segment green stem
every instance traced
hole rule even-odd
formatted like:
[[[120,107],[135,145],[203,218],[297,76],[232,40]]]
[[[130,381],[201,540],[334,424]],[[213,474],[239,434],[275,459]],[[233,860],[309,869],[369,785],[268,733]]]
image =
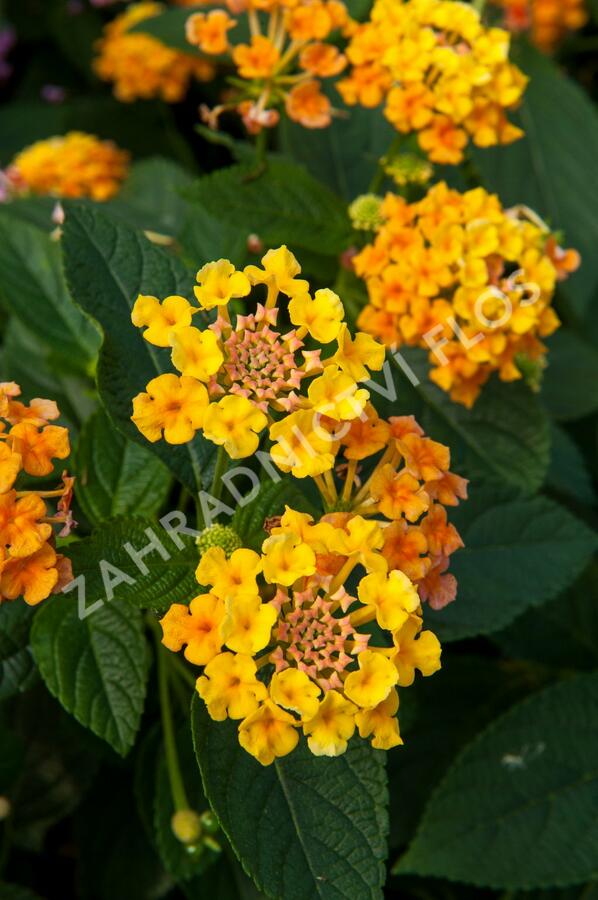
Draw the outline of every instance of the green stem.
[[[369,187],[369,193],[378,193],[382,187],[386,178],[386,173],[382,164],[382,160],[379,160],[377,169],[373,177]],[[383,158],[391,158],[400,152],[404,136],[402,134],[398,133],[393,140],[388,151]]]
[[[196,679],[194,675],[176,655],[172,655],[169,659],[169,663],[173,671],[189,686],[194,690],[196,686]]]
[[[165,756],[173,802],[176,812],[189,809],[189,805],[179,763],[169,687],[169,681],[167,652],[161,644],[157,622],[153,619],[151,626],[155,636],[158,685]]]
[[[221,498],[223,483],[222,478],[227,468],[228,460],[228,455],[223,447],[219,447],[217,455],[216,464],[210,493],[217,501]]]
[[[486,5],[487,0],[473,0],[472,4],[475,10],[482,16]]]

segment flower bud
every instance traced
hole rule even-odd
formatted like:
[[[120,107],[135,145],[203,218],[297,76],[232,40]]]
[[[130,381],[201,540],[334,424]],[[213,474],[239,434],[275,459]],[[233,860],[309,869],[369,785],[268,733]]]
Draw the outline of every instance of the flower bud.
[[[203,530],[200,535],[196,540],[196,542],[201,554],[205,553],[209,548],[216,547],[222,547],[228,557],[236,550],[243,546],[241,538],[231,527],[215,524]]]
[[[358,230],[374,231],[384,222],[380,213],[382,202],[382,198],[374,194],[366,194],[358,197],[353,201],[349,207],[349,214],[354,228]]]
[[[173,816],[171,820],[171,828],[176,838],[182,843],[188,845],[196,844],[199,840],[202,834],[202,825],[200,817],[194,810],[187,809],[177,811]]]

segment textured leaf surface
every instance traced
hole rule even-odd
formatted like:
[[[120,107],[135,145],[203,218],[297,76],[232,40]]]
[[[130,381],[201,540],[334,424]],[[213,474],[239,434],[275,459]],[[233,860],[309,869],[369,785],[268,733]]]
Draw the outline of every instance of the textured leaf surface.
[[[25,691],[35,683],[37,674],[29,645],[29,633],[34,612],[20,600],[17,602],[4,604],[0,612],[0,700],[4,700],[13,695]]]
[[[77,498],[89,520],[95,524],[116,516],[129,514],[139,516],[150,515],[159,509],[167,496],[171,480],[168,470],[148,449],[127,439],[117,430],[103,410],[99,410],[85,425],[80,436],[76,456],[75,469],[78,474],[75,486]]]
[[[125,755],[134,743],[144,705],[148,667],[148,655],[141,612],[125,601],[117,601],[105,605],[83,620],[79,619],[77,603],[71,595],[59,595],[46,602],[36,617],[32,633],[32,648],[42,676],[49,690],[76,719],[106,741],[121,755]]]
[[[487,384],[472,410],[451,402],[447,394],[427,380],[428,366],[425,352],[403,349],[400,354],[418,383],[414,386],[397,362],[397,401],[387,407],[388,414],[396,416],[398,411],[415,414],[423,428],[433,439],[447,444],[451,450],[453,468],[470,478],[503,486],[507,485],[525,494],[533,494],[543,484],[549,464],[550,442],[549,421],[536,396],[521,383],[506,384],[494,379]]]
[[[577,444],[565,429],[553,424],[551,428],[551,458],[549,471],[547,477],[547,486],[565,497],[570,498],[587,505],[592,505],[596,503],[596,495],[589,470],[585,459]]]
[[[484,511],[461,533],[466,546],[451,559],[451,571],[457,578],[459,587],[456,601],[438,613],[425,607],[425,619],[442,640],[453,640],[494,632],[504,627],[525,610],[554,598],[577,578],[594,554],[598,541],[594,532],[557,503],[542,497],[508,503]]]
[[[170,294],[191,295],[192,278],[178,261],[153,245],[142,235],[124,224],[114,222],[102,213],[82,204],[69,204],[62,242],[67,278],[75,299],[102,326],[104,337],[98,371],[98,386],[106,407],[125,435],[156,453],[192,492],[201,486],[202,473],[215,448],[199,435],[192,442],[181,446],[171,446],[162,441],[152,444],[145,440],[130,420],[133,398],[146,387],[149,380],[166,371],[172,371],[168,350],[155,347],[142,339],[140,330],[132,325],[130,317],[133,305],[139,293],[151,294],[163,298]]]
[[[581,314],[586,310],[598,283],[598,257],[595,252],[598,235],[598,182],[595,177],[595,163],[598,152],[598,115],[584,90],[563,73],[554,62],[533,48],[524,46],[514,59],[531,78],[518,117],[527,137],[510,146],[476,151],[475,158],[486,186],[499,193],[503,202],[509,205],[526,204],[548,220],[554,230],[564,230],[567,246],[575,246],[583,256],[583,266],[563,288],[574,301],[576,310]]]
[[[438,876],[494,888],[519,889],[566,886],[595,878],[598,873],[597,851],[598,823],[595,813],[598,796],[598,674],[590,674],[554,685],[535,695],[503,715],[464,750],[432,796],[415,839],[398,866],[399,872]]]
[[[99,347],[99,335],[92,324],[75,305],[69,295],[62,272],[59,246],[34,225],[16,219],[5,211],[0,211],[0,266],[2,270],[2,282],[0,286],[0,297],[4,305],[46,345],[50,345],[55,355],[67,361],[70,369],[85,370]]]
[[[215,172],[201,179],[189,192],[189,199],[196,199],[208,213],[245,231],[247,236],[253,233],[258,234],[266,246],[277,246],[284,243],[319,253],[336,255],[346,248],[350,240],[351,230],[345,204],[327,188],[315,180],[301,167],[290,163],[271,160],[266,171],[257,177],[247,178],[253,173],[250,166],[235,166]]]
[[[104,523],[89,537],[70,545],[68,551],[75,577],[82,576],[85,584],[85,608],[89,609],[99,600],[111,600],[107,595],[108,583],[113,585],[113,594],[116,601],[127,600],[140,607],[164,611],[173,602],[187,602],[198,592],[194,572],[198,562],[198,551],[191,536],[178,535],[184,546],[180,548],[160,525],[152,521],[132,518],[121,518]],[[134,550],[141,551],[152,541],[152,534],[147,532],[149,527],[170,558],[164,559],[158,550],[151,550],[141,561],[148,570],[144,573],[124,547],[128,542]],[[102,560],[117,570],[101,568]],[[71,597],[75,604],[77,592],[73,589]]]
[[[387,831],[385,755],[355,739],[346,754],[334,759],[314,757],[303,743],[287,757],[264,768],[238,745],[236,723],[212,721],[196,697],[192,708],[194,743],[206,794],[243,866],[266,895],[277,900],[328,900],[382,898]]]
[[[549,364],[544,375],[542,387],[542,398],[552,416],[559,421],[571,421],[588,415],[598,409],[598,351],[574,332],[563,329],[555,334],[548,342],[549,351],[548,360]]]

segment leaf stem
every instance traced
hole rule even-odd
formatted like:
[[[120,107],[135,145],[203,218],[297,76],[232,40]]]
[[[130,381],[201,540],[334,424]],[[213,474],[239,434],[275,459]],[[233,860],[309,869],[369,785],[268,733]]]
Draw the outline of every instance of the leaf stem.
[[[180,767],[177,749],[169,686],[169,677],[168,670],[170,661],[167,657],[167,652],[161,644],[157,623],[154,619],[151,624],[156,644],[156,656],[159,698],[166,763],[173,802],[176,812],[189,809],[189,804]]]
[[[223,483],[222,478],[226,470],[228,461],[228,455],[223,447],[219,447],[216,462],[210,494],[217,500],[221,498]]]

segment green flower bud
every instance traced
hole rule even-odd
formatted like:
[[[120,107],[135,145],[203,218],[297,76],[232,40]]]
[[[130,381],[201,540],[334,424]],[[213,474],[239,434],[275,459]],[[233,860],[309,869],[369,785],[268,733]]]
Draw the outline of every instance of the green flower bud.
[[[409,184],[415,184],[424,185],[429,182],[433,174],[433,167],[428,161],[414,154],[408,153],[404,153],[391,158],[383,158],[382,163],[384,170],[395,182],[398,186],[403,187]]]
[[[196,542],[201,554],[205,553],[209,548],[216,547],[223,547],[227,558],[237,549],[241,548],[243,544],[241,539],[237,533],[231,527],[218,524],[215,524],[203,530]]]
[[[177,811],[173,816],[171,820],[171,828],[176,838],[182,843],[186,845],[192,845],[198,842],[202,834],[202,826],[200,816],[193,810],[187,809]]]
[[[383,224],[383,219],[380,212],[382,203],[382,198],[374,194],[366,194],[358,197],[350,204],[348,212],[354,228],[358,230],[374,231]]]

